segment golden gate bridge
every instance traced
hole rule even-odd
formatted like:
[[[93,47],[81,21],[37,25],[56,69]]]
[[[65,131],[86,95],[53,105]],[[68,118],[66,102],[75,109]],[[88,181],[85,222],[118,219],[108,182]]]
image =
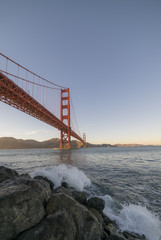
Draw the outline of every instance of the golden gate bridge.
[[[24,67],[1,53],[0,54],[0,101],[1,101],[31,116],[46,123],[53,127],[57,128],[60,132],[60,148],[71,148],[71,137],[73,137],[83,143],[83,147],[86,147],[86,135],[84,132],[82,138],[81,136],[75,114],[70,92],[69,88],[64,87],[47,80]]]

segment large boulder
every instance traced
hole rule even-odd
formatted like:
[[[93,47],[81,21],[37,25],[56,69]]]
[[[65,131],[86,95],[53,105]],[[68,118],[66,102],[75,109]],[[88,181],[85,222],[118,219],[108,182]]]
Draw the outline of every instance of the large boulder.
[[[63,185],[57,188],[53,191],[54,194],[61,193],[63,193],[73,198],[81,204],[86,205],[87,200],[87,196],[85,192],[81,191],[77,191],[72,188],[71,188],[67,185],[65,185],[67,183],[63,184],[61,184]],[[64,185],[64,188],[63,186]],[[67,186],[69,187],[66,187]]]
[[[60,193],[61,194],[54,194],[49,201],[46,208],[47,215],[51,215],[56,213],[58,211],[64,209],[67,213],[68,214],[70,223],[75,226],[76,232],[74,236],[75,238],[73,239],[90,240],[100,240],[102,236],[103,232],[101,224],[99,222],[95,216],[84,206],[80,204],[68,195]]]
[[[74,224],[72,220],[70,215],[64,210],[60,210],[55,213],[48,216],[36,226],[24,232],[17,237],[16,240],[63,240],[75,240],[75,238],[74,237],[76,233],[76,229]]]
[[[43,219],[46,213],[44,206],[51,196],[51,192],[49,184],[47,182],[40,180],[36,180],[20,177],[16,177],[18,178],[11,179],[4,181],[0,184],[0,239],[6,240],[11,239],[17,236],[21,232],[33,226]]]
[[[110,223],[105,226],[104,227],[104,231],[107,235],[108,236],[107,240],[145,240],[145,236],[140,236],[139,234],[127,232],[121,232],[118,228],[118,227],[115,222],[110,221],[112,222]]]
[[[51,189],[52,191],[54,187],[54,183],[47,178],[48,177],[40,176],[35,176],[34,179],[43,180],[49,183]]]
[[[98,212],[103,213],[103,210],[105,206],[105,201],[103,199],[96,197],[92,197],[94,198],[91,198],[88,200],[86,206],[87,204],[87,207],[92,209],[92,208],[97,210]]]
[[[8,179],[13,178],[18,176],[18,173],[14,170],[12,170],[3,166],[0,166],[0,183]]]

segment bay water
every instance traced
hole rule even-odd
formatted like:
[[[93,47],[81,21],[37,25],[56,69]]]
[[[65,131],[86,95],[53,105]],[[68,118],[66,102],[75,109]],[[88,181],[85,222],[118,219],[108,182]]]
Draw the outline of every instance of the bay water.
[[[102,148],[74,149],[68,150],[42,149],[0,150],[0,165],[14,169],[20,173],[28,173],[33,177],[37,175],[47,176],[54,183],[55,187],[60,186],[62,181],[66,181],[70,186],[80,191],[86,191],[88,198],[95,196],[98,196],[104,199],[106,204],[104,211],[111,219],[116,221],[121,231],[128,231],[146,235],[147,240],[161,240],[161,147],[155,147],[148,147]]]

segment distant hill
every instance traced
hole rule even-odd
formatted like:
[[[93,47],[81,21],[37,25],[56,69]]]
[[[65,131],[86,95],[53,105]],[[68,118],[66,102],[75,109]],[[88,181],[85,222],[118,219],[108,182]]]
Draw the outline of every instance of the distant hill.
[[[60,142],[61,141],[57,138],[55,138],[48,140],[40,142],[35,140],[28,140],[18,139],[11,137],[4,137],[0,138],[0,149],[23,149],[40,148],[59,148]],[[72,148],[79,148],[83,145],[78,141],[75,140],[71,142]]]
[[[40,142],[35,140],[28,140],[18,139],[11,137],[3,137],[1,138],[0,139],[0,149],[23,149],[42,148],[59,148],[60,144],[60,140],[59,138],[55,138]],[[87,142],[86,146],[88,147],[86,148],[101,147],[135,147],[142,146],[144,145],[138,144],[118,144],[114,145],[108,144],[92,144]],[[79,148],[83,147],[81,142],[80,142],[76,140],[72,140],[71,143],[72,148]]]

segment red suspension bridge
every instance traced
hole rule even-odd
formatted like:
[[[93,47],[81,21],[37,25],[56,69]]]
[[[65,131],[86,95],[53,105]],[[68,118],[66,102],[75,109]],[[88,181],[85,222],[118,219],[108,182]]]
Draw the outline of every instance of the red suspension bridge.
[[[70,93],[69,89],[56,84],[36,74],[12,60],[6,56],[0,53],[0,101],[1,101],[25,113],[30,115],[35,118],[40,120],[60,130],[60,148],[71,148],[71,136],[82,142],[84,148],[86,146],[86,136],[87,135],[83,134],[83,139],[80,134],[77,121],[75,115]]]

